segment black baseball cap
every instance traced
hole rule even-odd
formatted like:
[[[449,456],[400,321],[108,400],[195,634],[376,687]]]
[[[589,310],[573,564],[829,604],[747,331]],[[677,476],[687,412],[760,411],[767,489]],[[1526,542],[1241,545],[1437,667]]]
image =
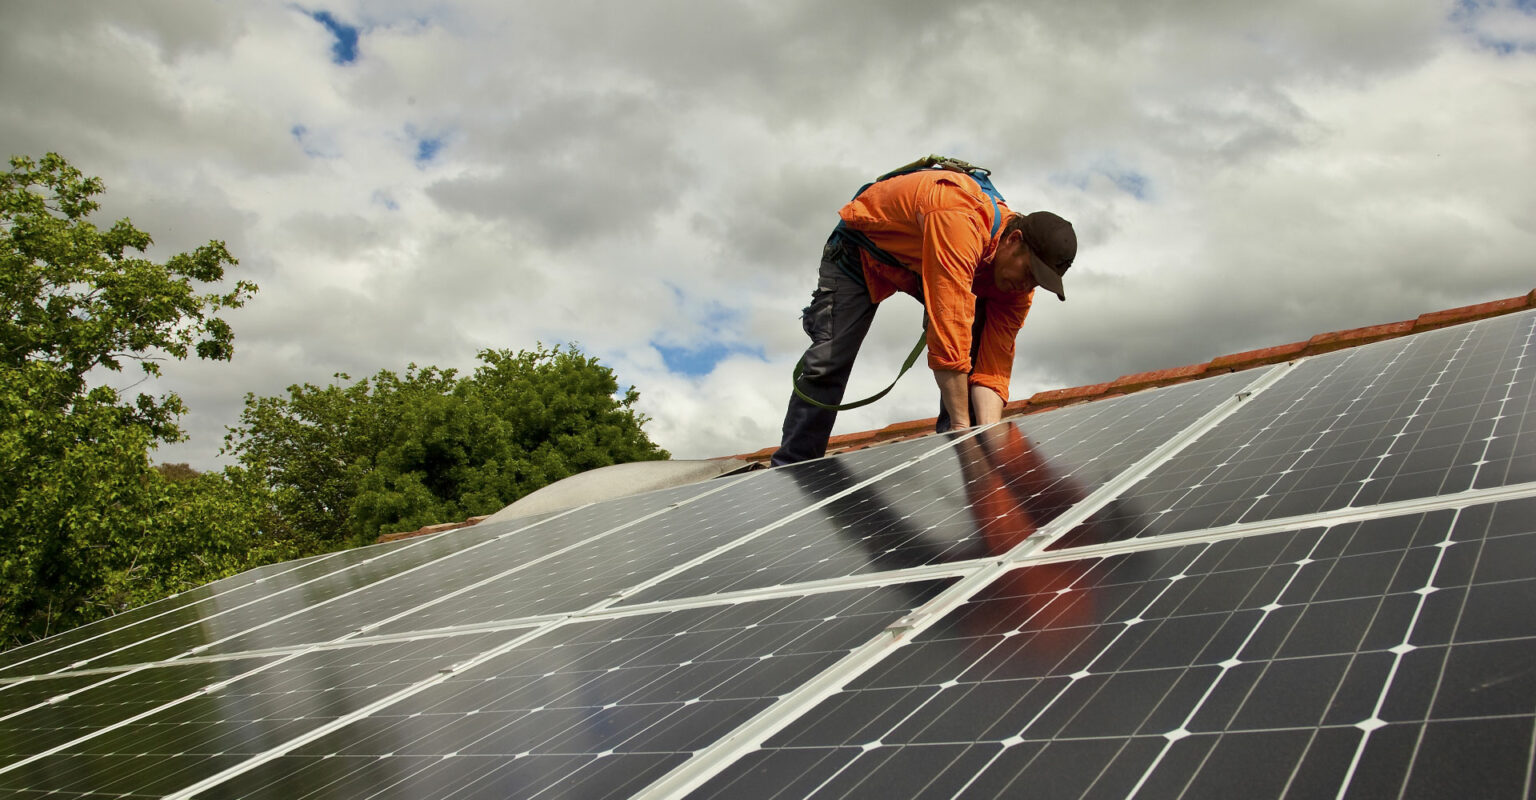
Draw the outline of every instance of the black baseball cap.
[[[1061,301],[1066,301],[1062,280],[1064,274],[1071,266],[1076,254],[1077,242],[1072,223],[1051,212],[1039,211],[1025,216],[1021,228],[1024,240],[1031,252],[1031,272],[1037,284],[1057,295]]]

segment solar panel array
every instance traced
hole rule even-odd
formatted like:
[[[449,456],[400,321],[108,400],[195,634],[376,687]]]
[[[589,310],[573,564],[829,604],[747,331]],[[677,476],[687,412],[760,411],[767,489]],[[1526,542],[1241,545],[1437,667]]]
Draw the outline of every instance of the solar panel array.
[[[1315,357],[756,473],[254,570],[0,655],[0,792],[8,796],[601,798],[1098,797],[1531,797],[1536,733],[1536,383],[1536,312],[1525,312]]]

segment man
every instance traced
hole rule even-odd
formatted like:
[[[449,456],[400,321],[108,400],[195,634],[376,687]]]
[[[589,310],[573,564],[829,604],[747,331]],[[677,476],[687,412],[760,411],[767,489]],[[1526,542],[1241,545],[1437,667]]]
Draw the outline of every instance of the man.
[[[1076,238],[1071,223],[1047,211],[1021,215],[992,200],[968,174],[928,168],[875,182],[838,212],[842,221],[824,248],[817,287],[801,321],[812,342],[802,359],[801,391],[825,406],[841,402],[855,358],[879,303],[899,290],[917,297],[925,306],[928,359],[941,395],[940,431],[997,422],[1006,403],[1016,337],[1030,307],[1035,287],[1042,286],[1065,301],[1062,276],[1076,256]],[[776,466],[823,456],[837,413],[791,395],[780,445],[770,461]]]

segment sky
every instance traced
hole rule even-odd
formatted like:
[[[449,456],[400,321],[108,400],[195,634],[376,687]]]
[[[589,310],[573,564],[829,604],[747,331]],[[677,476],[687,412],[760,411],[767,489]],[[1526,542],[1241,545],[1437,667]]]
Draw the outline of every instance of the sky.
[[[187,403],[186,442],[161,447],[154,460],[216,469],[226,427],[237,424],[245,397],[420,365],[473,370],[478,351],[574,343],[638,390],[650,437],[680,459],[750,452],[777,443],[793,365],[808,342],[799,322],[835,212],[865,180],[931,152],[984,164],[1015,211],[1051,210],[1073,221],[1081,244],[1063,303],[1041,292],[1018,341],[1013,398],[1529,292],[1536,282],[1536,0],[1299,0],[1283,3],[1164,0],[989,2],[752,0],[693,2],[327,0],[323,3],[50,0],[0,3],[0,146],[6,156],[56,152],[106,184],[99,224],[126,217],[155,237],[157,260],[218,238],[241,262],[230,275],[261,285],[248,306],[229,315],[237,352],[230,362],[169,362],[160,381],[109,375],[127,391],[177,392]],[[883,304],[848,391],[853,399],[885,386],[921,328],[921,307],[902,295]],[[917,368],[883,401],[839,417],[838,433],[936,414],[932,376]]]

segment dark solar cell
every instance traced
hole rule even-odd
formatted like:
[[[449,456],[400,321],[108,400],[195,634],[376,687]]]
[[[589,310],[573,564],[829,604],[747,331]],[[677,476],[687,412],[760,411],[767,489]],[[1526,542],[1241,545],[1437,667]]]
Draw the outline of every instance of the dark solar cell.
[[[1145,796],[1423,796],[1451,786],[1467,797],[1524,797],[1536,723],[1536,568],[1536,520],[1530,500],[1118,555],[1018,568],[701,787],[694,797],[841,797],[849,788],[904,787],[902,797]],[[1479,565],[1522,549],[1527,554],[1519,567]]]
[[[581,610],[658,576],[843,490],[849,475],[871,477],[942,445],[943,439],[933,437],[853,454],[847,459],[824,459],[757,473],[710,496],[707,503],[685,505],[606,536],[594,546],[569,551],[539,563],[536,568],[511,574],[381,627],[379,632],[394,633],[526,617],[543,614]]]
[[[104,680],[111,676],[100,674],[67,674],[57,676],[41,677],[5,684],[0,695],[0,726],[11,715],[31,708],[52,698],[81,689]]]
[[[1536,381],[1536,312],[1525,312],[1311,358],[1121,496],[1120,501],[1053,545],[1053,549],[1393,502],[1536,480],[1536,415],[1530,412]]]
[[[1257,373],[1244,373],[1023,417],[993,428],[825,506],[784,527],[737,546],[624,602],[637,603],[1002,555],[1256,379]],[[832,459],[827,467],[840,488],[852,489],[871,476]],[[808,505],[826,494],[820,481],[798,501]]]
[[[198,606],[238,604],[242,598],[254,598],[270,590],[270,586],[316,577],[339,568],[347,562],[349,551],[322,555],[297,561],[264,566],[70,630],[42,640],[8,650],[0,655],[0,677],[46,673],[130,644],[196,619],[199,612],[191,608]]]
[[[39,680],[36,684],[58,688],[55,698],[67,691],[75,694],[41,706],[32,706],[24,713],[10,713],[0,721],[0,768],[72,741],[93,731],[113,725],[199,690],[204,687],[245,672],[271,660],[243,659],[231,662],[182,664],[108,675],[71,676]]]
[[[203,795],[207,797],[290,797],[295,787],[322,787],[342,781],[352,797],[387,790],[442,796],[457,790],[484,797],[533,796],[544,790],[567,796],[626,797],[871,639],[904,613],[933,596],[945,584],[929,583],[847,591],[565,625],[452,677],[372,716],[301,747]]]
[[[306,653],[286,660],[241,660],[156,667],[137,671],[46,710],[12,718],[4,740],[16,743],[0,768],[0,793],[46,785],[64,793],[161,795],[179,789],[436,674],[439,669],[494,647],[512,634],[502,633],[375,645]],[[220,688],[204,692],[204,686],[236,678]],[[135,720],[133,715],[161,704],[160,709]],[[19,762],[15,756],[41,756]]]
[[[482,524],[469,529],[484,540],[503,533],[510,534],[470,549],[458,548],[411,571],[401,571],[333,598],[316,598],[291,614],[224,641],[209,652],[228,653],[335,640],[373,624],[427,605],[444,601],[451,592],[504,576],[516,575],[523,571],[540,571],[537,561],[579,544],[601,553],[605,534],[613,529],[725,485],[721,482],[707,482],[661,490],[589,506],[533,524],[522,519]],[[489,524],[490,530],[477,530]]]
[[[371,548],[347,552],[346,568],[331,570],[311,579],[301,571],[287,573],[264,584],[262,593],[247,600],[242,596],[229,598],[230,606],[221,597],[215,603],[192,606],[156,621],[152,627],[161,631],[138,640],[135,644],[90,659],[87,666],[100,667],[153,662],[195,652],[255,629],[264,629],[313,608],[321,608],[373,584],[395,578],[486,541],[494,531],[469,529],[457,535],[426,537],[413,547],[399,547],[376,552]],[[272,642],[268,645],[298,644],[303,642]]]

